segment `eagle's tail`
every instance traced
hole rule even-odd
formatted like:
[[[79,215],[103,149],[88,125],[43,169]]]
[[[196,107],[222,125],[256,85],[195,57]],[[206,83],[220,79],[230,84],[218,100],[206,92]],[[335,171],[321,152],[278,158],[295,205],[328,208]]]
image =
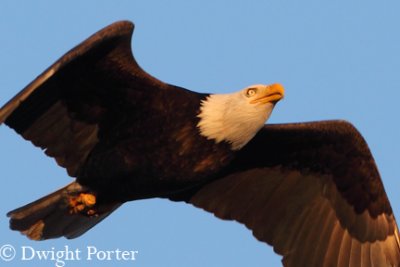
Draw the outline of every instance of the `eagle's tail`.
[[[22,207],[12,211],[7,214],[10,219],[10,229],[17,230],[34,240],[42,240],[64,236],[69,239],[80,236],[102,220],[123,203],[101,204],[96,203],[96,195],[86,189],[76,182],[74,182],[55,192]]]

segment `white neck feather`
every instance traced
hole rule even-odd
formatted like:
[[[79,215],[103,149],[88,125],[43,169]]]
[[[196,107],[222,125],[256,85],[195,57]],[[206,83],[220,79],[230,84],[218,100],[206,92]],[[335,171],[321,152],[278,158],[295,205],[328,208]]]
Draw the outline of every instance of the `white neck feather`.
[[[201,104],[200,114],[198,116],[200,119],[198,126],[200,130],[200,134],[208,139],[214,139],[216,143],[223,141],[230,143],[232,150],[238,150],[248,143],[263,126],[270,115],[274,106],[273,104],[261,105],[251,105],[241,92],[230,94],[216,94],[208,96]]]

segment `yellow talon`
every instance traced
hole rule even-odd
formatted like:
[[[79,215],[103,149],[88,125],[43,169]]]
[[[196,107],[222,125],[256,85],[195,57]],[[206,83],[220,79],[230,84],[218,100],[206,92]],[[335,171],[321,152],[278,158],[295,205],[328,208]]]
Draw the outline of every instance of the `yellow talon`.
[[[96,201],[96,196],[92,194],[86,194],[82,193],[80,194],[81,202],[88,207],[90,207],[94,205],[95,205]]]
[[[96,204],[96,196],[92,194],[91,194],[82,193],[77,196],[73,196],[69,197],[68,202],[68,203],[70,207],[69,213],[72,214],[85,213],[90,216],[96,215],[96,211],[94,209],[90,209]]]

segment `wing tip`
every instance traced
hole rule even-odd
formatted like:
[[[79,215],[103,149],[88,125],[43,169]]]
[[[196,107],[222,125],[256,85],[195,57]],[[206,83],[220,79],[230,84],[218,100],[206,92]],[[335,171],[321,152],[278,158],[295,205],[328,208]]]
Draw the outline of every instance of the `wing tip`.
[[[108,37],[112,37],[123,36],[129,34],[133,32],[135,26],[134,23],[128,20],[120,20],[122,21],[117,21],[108,25],[104,27],[100,30],[95,33],[86,40],[88,40],[97,35],[101,35],[101,36],[105,35]]]

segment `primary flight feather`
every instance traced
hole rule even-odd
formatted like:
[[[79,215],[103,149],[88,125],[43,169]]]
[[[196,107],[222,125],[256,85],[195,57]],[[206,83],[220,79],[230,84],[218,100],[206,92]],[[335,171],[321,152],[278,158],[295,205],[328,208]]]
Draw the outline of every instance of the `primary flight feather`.
[[[125,202],[140,199],[157,197],[186,202],[210,212],[223,219],[236,220],[250,228],[256,238],[273,246],[275,251],[283,256],[283,266],[400,266],[400,247],[398,230],[394,216],[373,158],[364,139],[352,125],[344,121],[328,121],[292,124],[265,124],[275,105],[284,95],[284,88],[279,84],[250,86],[233,94],[202,94],[164,83],[144,72],[136,62],[131,52],[131,39],[133,24],[129,22],[117,22],[103,29],[67,53],[0,109],[0,123],[4,123],[55,159],[76,180],[65,187],[32,203],[10,212],[10,226],[35,240],[41,240],[60,237],[74,238],[80,236]]]

